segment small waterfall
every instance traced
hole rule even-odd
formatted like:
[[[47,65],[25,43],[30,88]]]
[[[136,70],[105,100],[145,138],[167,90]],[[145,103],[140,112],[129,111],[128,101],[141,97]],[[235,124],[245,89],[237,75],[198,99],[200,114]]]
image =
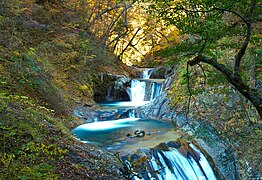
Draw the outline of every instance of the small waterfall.
[[[143,153],[143,156],[146,156],[150,159],[147,161],[146,172],[142,171],[138,173],[140,177],[145,180],[149,179],[168,180],[216,180],[215,175],[211,167],[205,157],[194,145],[191,144],[189,145],[193,152],[198,155],[191,155],[189,152],[186,156],[181,154],[175,147],[170,147],[174,150],[159,150],[153,149],[152,153]],[[141,178],[135,177],[133,179],[137,180]]]
[[[146,68],[147,69],[143,69],[142,74],[142,78],[145,79],[149,79],[152,71],[152,69]]]
[[[132,102],[140,104],[140,103],[144,102],[145,93],[146,83],[147,82],[141,81],[135,79],[131,81],[131,100]]]
[[[162,90],[162,82],[158,80],[161,80],[159,79],[150,79],[150,74],[151,76],[152,69],[146,68],[142,71],[142,75],[143,79],[137,80],[135,79],[131,81],[131,88],[127,90],[127,92],[129,95],[132,103],[133,103],[136,105],[142,105],[152,100],[158,96],[159,96]]]
[[[157,97],[158,96],[159,96],[162,90],[162,84],[159,84],[155,82],[153,82],[151,86],[151,94],[150,101]]]
[[[192,144],[190,144],[190,148],[191,146],[196,152],[200,154],[200,158],[199,163],[201,165],[202,169],[204,172],[207,178],[211,180],[216,179],[215,175],[209,163],[203,154]]]
[[[111,101],[113,99],[112,94],[112,93],[114,89],[114,83],[111,83],[108,88],[107,93],[106,99],[107,101]]]
[[[135,110],[133,109],[129,111],[128,117],[131,118],[136,118],[135,115]]]

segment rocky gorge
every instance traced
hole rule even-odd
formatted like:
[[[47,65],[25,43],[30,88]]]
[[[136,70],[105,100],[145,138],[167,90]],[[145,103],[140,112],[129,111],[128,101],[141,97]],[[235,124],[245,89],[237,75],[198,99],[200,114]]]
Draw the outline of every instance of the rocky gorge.
[[[197,14],[190,13],[182,19],[166,16],[166,23],[146,12],[144,1],[88,0],[75,1],[67,0],[1,0],[0,5],[0,179],[140,179],[175,179],[175,175],[181,179],[261,179],[261,167],[262,137],[260,112],[261,84],[261,27],[259,3],[254,0],[247,1],[195,1],[203,11],[211,11],[203,16],[190,16]],[[161,10],[164,18],[166,8],[178,6],[188,8],[189,1],[168,1],[156,0],[151,8]],[[219,8],[226,8],[234,14],[210,8],[210,3]],[[257,93],[252,100],[246,95],[248,91]]]
[[[162,90],[160,94],[151,101],[144,105],[132,109],[134,117],[150,119],[156,119],[162,121],[170,121],[176,129],[182,133],[181,138],[193,143],[196,146],[204,153],[212,167],[216,175],[217,179],[240,179],[244,177],[259,177],[260,175],[255,173],[255,171],[250,171],[244,175],[239,172],[246,171],[240,168],[241,159],[234,150],[231,144],[222,137],[220,132],[211,124],[207,121],[190,116],[187,115],[185,109],[178,106],[172,106],[170,102],[171,99],[168,94],[168,90],[172,88],[177,80],[177,74],[174,68],[163,68],[149,70],[155,79],[166,79],[161,81],[162,85]],[[103,91],[104,96],[98,96],[103,98],[98,100],[111,100],[115,101],[124,100],[130,100],[130,89],[131,79],[129,78],[104,75],[101,79],[102,87],[107,87],[106,89],[101,88],[99,92]],[[89,107],[81,107],[85,109],[76,109],[75,114],[86,122],[93,122],[95,119],[99,121],[103,119],[100,115],[105,116],[101,111],[93,110]],[[128,117],[128,113],[129,109],[127,108],[121,112],[112,110],[104,118],[109,120],[112,119],[116,119],[120,117]],[[165,149],[164,147],[158,146],[161,150]],[[136,74],[140,74],[138,70]],[[228,104],[228,106],[232,106],[232,104]],[[190,111],[194,111],[191,108]]]

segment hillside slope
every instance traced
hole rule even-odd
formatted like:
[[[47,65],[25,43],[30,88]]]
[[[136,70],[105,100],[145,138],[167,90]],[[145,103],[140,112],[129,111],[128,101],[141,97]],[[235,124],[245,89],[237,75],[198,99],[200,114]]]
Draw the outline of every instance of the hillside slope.
[[[85,144],[78,142],[71,134],[70,130],[81,122],[70,114],[77,104],[93,103],[92,97],[93,93],[92,86],[94,82],[95,75],[100,72],[127,74],[120,66],[114,65],[117,59],[108,52],[87,33],[78,29],[74,25],[78,20],[76,13],[69,4],[59,7],[54,4],[38,4],[33,1],[5,0],[0,2],[0,134],[0,179],[66,179],[103,178],[114,177],[121,180],[121,176],[118,171],[119,165],[112,155]]]

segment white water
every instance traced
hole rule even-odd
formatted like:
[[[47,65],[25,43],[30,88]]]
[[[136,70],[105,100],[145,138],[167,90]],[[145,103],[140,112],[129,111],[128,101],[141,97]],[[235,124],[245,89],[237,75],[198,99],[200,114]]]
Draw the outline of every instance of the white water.
[[[151,86],[151,94],[150,101],[157,97],[158,96],[159,96],[162,90],[162,84],[159,84],[155,82],[153,82]]]
[[[131,126],[132,125],[128,124],[130,122],[139,120],[139,118],[135,118],[129,117],[131,118],[126,118],[122,119],[107,121],[101,121],[90,123],[85,124],[81,125],[74,129],[75,130],[81,130],[96,131],[106,130],[119,128]]]
[[[152,157],[148,162],[148,166],[149,166],[148,170],[147,177],[143,177],[143,179],[147,179],[172,180],[216,180],[216,178],[211,167],[210,166],[204,155],[193,146],[192,147],[193,149],[197,151],[200,155],[200,159],[199,163],[204,171],[204,174],[198,164],[192,157],[188,158],[185,157],[179,153],[176,149],[169,151],[163,151],[155,153]],[[136,176],[134,179],[138,179]]]
[[[135,106],[140,106],[145,104],[149,102],[150,101],[145,101],[146,94],[147,94],[151,97],[147,97],[146,99],[152,100],[158,96],[159,96],[162,90],[162,84],[160,83],[148,81],[147,79],[149,79],[151,74],[149,73],[153,70],[151,69],[147,68],[142,71],[142,75],[143,79],[141,80],[137,80],[135,79],[131,81],[131,86],[130,90],[131,98],[130,96],[131,101],[131,105],[132,104]],[[147,84],[150,83],[151,83],[149,90],[148,91]],[[147,91],[149,92],[146,92]]]
[[[142,78],[145,79],[149,79],[151,74],[151,70],[153,69],[146,68],[144,70],[143,68],[142,74]]]
[[[200,154],[200,160],[199,162],[203,168],[203,169],[205,173],[209,179],[216,179],[216,178],[212,169],[210,165],[204,155],[192,144],[189,145],[194,149],[194,150]]]
[[[144,101],[146,85],[146,82],[142,81],[140,81],[135,79],[131,81],[131,100],[132,104],[137,105],[142,105],[147,103],[148,102]]]
[[[129,112],[129,118],[135,118],[135,110],[134,109],[130,111]]]

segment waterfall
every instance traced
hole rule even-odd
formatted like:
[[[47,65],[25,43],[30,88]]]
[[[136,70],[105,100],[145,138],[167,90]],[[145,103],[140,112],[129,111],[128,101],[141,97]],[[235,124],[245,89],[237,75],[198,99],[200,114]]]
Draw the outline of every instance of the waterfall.
[[[189,145],[196,151],[196,152],[200,154],[200,160],[199,162],[204,172],[207,177],[207,178],[212,180],[213,179],[215,180],[216,178],[212,169],[210,165],[204,155],[192,144]]]
[[[198,158],[195,157],[189,153],[186,157],[179,152],[176,148],[171,148],[174,150],[158,150],[154,149],[151,155],[145,155],[149,153],[143,153],[143,155],[149,157],[147,163],[146,174],[144,170],[142,173],[137,173],[145,180],[149,179],[168,180],[217,180],[212,169],[205,157],[196,147],[190,144],[190,146],[194,152],[198,154],[197,156]],[[138,177],[134,177],[133,179],[138,180]]]
[[[131,118],[135,118],[135,110],[133,109],[129,111],[128,117]]]
[[[143,104],[145,95],[146,82],[142,81],[140,81],[135,79],[131,81],[131,101],[135,104],[140,105],[138,104]]]
[[[147,69],[143,69],[142,74],[142,78],[145,79],[149,79],[152,71],[151,70],[153,69],[145,68]]]
[[[159,96],[162,90],[162,84],[159,84],[155,82],[153,82],[151,86],[151,94],[150,101],[157,97],[158,96]]]
[[[142,105],[152,100],[158,96],[159,96],[162,90],[162,84],[161,79],[150,79],[150,75],[152,71],[152,69],[146,68],[142,71],[142,75],[143,79],[137,80],[135,79],[131,81],[131,88],[126,92],[129,94],[131,101],[134,105]]]
[[[107,146],[118,146],[115,144],[120,144],[120,146],[126,143],[132,144],[139,136],[126,136],[135,130],[143,128],[150,133],[145,134],[145,139],[149,140],[149,135],[153,136],[153,133],[156,128],[157,132],[162,128],[159,124],[154,125],[152,120],[148,120],[151,126],[145,125],[148,119],[136,118],[139,114],[133,106],[140,106],[149,102],[144,100],[152,100],[159,96],[162,90],[162,83],[164,91],[172,82],[172,77],[166,80],[166,86],[162,79],[150,79],[150,71],[153,69],[145,69],[143,72],[143,79],[131,81],[131,87],[127,91],[130,96],[131,101],[104,103],[104,106],[108,106],[107,109],[103,109],[96,112],[97,116],[93,118],[94,122],[81,125],[74,129],[73,132],[79,134],[78,137],[82,137],[85,142],[96,142],[101,143],[101,146],[108,148]],[[141,167],[138,168],[134,168],[132,162],[127,168],[132,171],[132,173],[136,175],[132,179],[141,179],[136,176],[142,177],[145,180],[149,179],[164,180],[215,180],[216,178],[213,171],[204,155],[194,146],[191,144],[182,144],[182,142],[174,142],[170,143],[163,143],[158,147],[143,153],[142,162]],[[108,89],[108,94],[110,94],[114,87],[110,86]],[[136,157],[141,158],[136,154],[132,157]],[[139,170],[142,166],[144,169]],[[167,139],[159,139],[163,141]],[[165,148],[162,144],[166,144]],[[101,121],[98,120],[101,116]],[[144,136],[139,138],[144,138]]]

